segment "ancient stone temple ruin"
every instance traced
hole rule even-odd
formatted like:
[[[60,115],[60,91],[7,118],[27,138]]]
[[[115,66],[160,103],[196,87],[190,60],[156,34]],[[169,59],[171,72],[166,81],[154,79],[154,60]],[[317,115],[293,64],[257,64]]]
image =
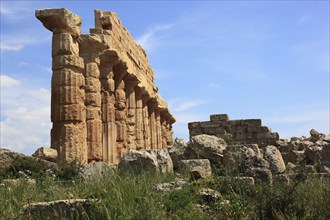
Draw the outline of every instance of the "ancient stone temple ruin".
[[[171,145],[173,139],[172,124],[176,121],[170,113],[166,103],[158,93],[158,89],[154,83],[154,74],[151,68],[145,52],[141,46],[136,43],[129,33],[122,25],[115,13],[95,10],[95,28],[90,29],[90,34],[81,34],[81,27],[82,21],[80,17],[64,8],[36,10],[36,16],[49,31],[53,32],[52,45],[52,59],[51,120],[53,124],[51,132],[51,148],[58,150],[58,162],[73,161],[84,163],[95,161],[104,161],[111,164],[117,164],[124,153],[131,149],[163,149]]]
[[[276,143],[279,139],[279,134],[275,132],[271,132],[271,128],[262,125],[261,119],[232,120],[229,120],[228,114],[218,114],[210,116],[210,121],[200,122],[193,122],[188,124],[189,131],[190,137],[202,134],[213,135],[217,136],[224,139],[227,143],[232,144],[258,144],[258,146],[262,148],[271,145],[277,145]]]

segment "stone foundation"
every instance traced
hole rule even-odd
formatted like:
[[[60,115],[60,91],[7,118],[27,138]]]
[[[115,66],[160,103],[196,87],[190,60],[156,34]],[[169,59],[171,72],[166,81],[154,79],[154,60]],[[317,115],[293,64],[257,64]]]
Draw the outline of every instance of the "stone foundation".
[[[228,115],[224,114],[210,115],[210,121],[200,122],[192,122],[188,124],[189,131],[190,137],[203,134],[214,135],[218,137],[222,138],[229,144],[258,144],[259,147],[263,148],[269,145],[277,145],[276,143],[279,139],[279,135],[275,132],[271,132],[271,129],[265,126],[262,126],[262,123],[260,119],[231,120],[230,121]]]
[[[146,53],[141,46],[137,45],[129,33],[122,25],[115,13],[95,10],[95,28],[90,29],[91,34],[81,34],[81,18],[64,8],[36,10],[36,16],[49,31],[53,32],[52,47],[52,62],[51,119],[53,126],[51,132],[51,148],[58,150],[58,163],[74,161],[81,163],[86,163],[94,161],[104,161],[110,164],[117,164],[123,155],[130,149],[138,150],[145,149],[162,149],[171,146],[173,141],[172,124],[176,121],[170,113],[166,103],[158,93],[158,89],[154,83],[154,74],[147,58]]]

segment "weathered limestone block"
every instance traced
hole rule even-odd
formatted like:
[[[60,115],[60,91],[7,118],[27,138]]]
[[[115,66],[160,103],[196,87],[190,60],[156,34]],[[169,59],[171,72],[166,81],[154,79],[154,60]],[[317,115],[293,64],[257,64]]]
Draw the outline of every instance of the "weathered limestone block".
[[[277,133],[271,133],[270,129],[266,127],[261,125],[261,119],[233,120],[229,120],[228,115],[222,114],[218,115],[210,115],[210,121],[200,122],[192,122],[188,124],[189,131],[190,137],[204,134],[213,135],[222,138],[229,144],[258,144],[262,148],[267,147],[265,146],[275,144],[275,142],[280,139]]]
[[[285,171],[285,164],[283,160],[282,156],[279,150],[274,146],[270,146],[267,146],[264,153],[264,158],[269,162],[270,166],[270,170],[275,174],[282,173]]]
[[[87,156],[86,133],[86,123],[70,124],[72,123],[64,122],[62,123],[54,123],[51,132],[51,146],[57,150],[58,154],[57,162],[63,163],[64,162],[72,162],[74,161],[80,163],[87,163]]]
[[[173,163],[171,158],[167,149],[160,149],[158,150],[152,150],[148,151],[150,154],[155,156],[157,161],[158,167],[159,172],[162,173],[173,173]]]
[[[87,120],[86,124],[87,128],[87,139],[88,157],[88,161],[98,161],[102,160],[102,121],[97,119],[95,120]]]
[[[98,78],[100,75],[100,71],[97,63],[95,62],[88,62],[87,64],[86,62],[85,69],[85,77],[89,77]]]
[[[226,114],[217,114],[213,115],[210,115],[210,121],[213,122],[220,122],[229,120],[229,116]]]
[[[85,96],[85,102],[86,106],[102,107],[101,106],[101,98],[100,93],[86,93]]]
[[[166,137],[167,145],[170,146],[173,144],[174,136],[174,134],[172,126],[170,122],[167,122],[167,132]]]
[[[60,33],[62,34],[57,34],[53,35],[52,44],[52,56],[54,57],[58,55],[74,55],[79,56],[79,46],[77,41],[73,39],[71,35],[68,33]]]
[[[90,77],[86,77],[85,84],[85,89],[86,93],[100,93],[101,89],[101,81],[100,83],[99,79],[94,78]]]
[[[189,147],[198,155],[202,158],[210,160],[211,163],[216,164],[221,164],[222,162],[223,156],[223,152],[227,145],[226,144],[224,140],[215,136],[207,135],[198,135],[193,137],[192,137],[190,142],[188,144]]]
[[[137,87],[135,88],[136,100],[136,122],[135,131],[136,149],[142,149],[144,148],[144,144],[143,125],[143,110],[142,108],[143,106],[141,90],[141,89]]]
[[[52,9],[36,10],[35,16],[41,21],[46,28],[55,34],[60,33],[67,33],[71,34],[75,38],[79,37],[81,30],[81,26],[82,22],[80,17],[74,14],[68,10],[64,8],[59,8],[57,9]]]
[[[24,219],[49,219],[45,216],[52,217],[51,219],[80,219],[84,220],[89,219],[91,212],[92,207],[98,200],[90,199],[73,199],[69,200],[59,200],[47,202],[43,202],[31,203],[23,206]],[[58,218],[53,218],[56,216]]]
[[[116,122],[117,128],[117,141],[121,142],[125,140],[126,138],[126,125],[124,123]]]
[[[77,104],[84,103],[85,95],[85,91],[79,87],[73,86],[58,86],[52,89],[52,101],[57,104],[67,105],[70,104]]]
[[[166,149],[167,147],[167,124],[165,119],[163,118],[165,117],[161,117],[161,145],[162,149]]]
[[[118,166],[120,171],[123,172],[132,172],[138,174],[140,174],[144,172],[158,172],[158,164],[156,155],[153,155],[146,151],[143,151],[129,150],[122,158]]]
[[[126,94],[124,90],[125,89],[117,89],[115,92],[116,101],[121,102],[126,102]]]
[[[305,159],[306,155],[305,156],[305,151],[303,150],[297,151],[299,150],[293,150],[289,152],[289,161],[294,164],[298,164],[303,160]]]
[[[156,148],[158,149],[162,149],[162,140],[161,127],[160,114],[160,110],[158,109],[157,108],[155,112],[156,126],[156,142],[157,140]]]
[[[114,122],[104,122],[102,125],[102,133],[103,153],[103,161],[109,163],[114,164],[112,163],[118,164],[120,158],[120,154],[118,154],[116,140],[116,128],[117,130],[116,123]]]
[[[143,129],[144,145],[144,149],[148,150],[151,149],[151,137],[150,132],[149,115],[147,103],[148,99],[144,97],[146,96],[142,96],[142,102],[143,108],[142,106],[143,122]]]
[[[212,176],[212,169],[210,163],[210,161],[206,159],[195,159],[191,160],[183,160],[179,161],[178,165],[178,169],[177,172],[181,174],[190,174],[196,177],[197,176],[199,176],[201,178],[207,178]]]
[[[125,120],[126,122],[127,115],[125,111],[116,111],[115,114],[115,119],[120,121],[124,121]]]
[[[42,148],[38,148],[32,155],[34,157],[49,161],[54,162],[56,162],[58,155],[58,154],[57,150],[50,148],[44,147],[40,147]]]
[[[99,119],[101,115],[101,111],[99,107],[88,106],[87,108],[86,106],[86,119],[89,120],[94,120]]]
[[[52,88],[56,89],[54,88],[61,86],[69,86],[81,88],[85,85],[85,81],[84,77],[80,72],[76,72],[70,69],[65,68],[65,69],[58,70],[53,72],[52,79]]]
[[[83,58],[79,57],[75,55],[59,55],[54,57],[53,56],[52,65],[52,69],[53,71],[58,70],[65,68],[69,68],[81,70],[81,72],[84,68],[84,62]]]
[[[80,103],[80,104],[60,105],[53,104],[51,110],[51,121],[54,122],[60,122],[71,121],[82,122],[86,120],[86,113],[85,109],[86,109],[85,105]]]

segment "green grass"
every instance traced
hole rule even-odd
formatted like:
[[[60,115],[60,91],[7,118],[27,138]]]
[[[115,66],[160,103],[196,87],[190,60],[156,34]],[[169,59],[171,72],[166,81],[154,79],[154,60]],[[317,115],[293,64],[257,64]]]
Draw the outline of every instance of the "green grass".
[[[97,178],[84,181],[72,178],[64,181],[54,177],[50,174],[44,174],[35,186],[30,186],[23,180],[21,184],[15,186],[7,185],[0,188],[0,219],[23,219],[22,208],[28,201],[33,202],[48,201],[61,199],[84,198],[101,199],[92,208],[89,218],[94,219],[330,219],[330,181],[313,178],[308,178],[304,180],[298,180],[288,185],[284,184],[276,184],[272,185],[260,184],[253,186],[243,185],[237,181],[230,179],[224,183],[216,177],[210,179],[196,181],[181,190],[176,190],[166,193],[155,190],[155,186],[159,183],[173,181],[176,177],[175,175],[143,174],[137,176],[129,173],[123,174],[112,173],[101,178]],[[231,202],[224,205],[222,200],[204,200],[196,195],[196,191],[201,188],[209,188],[219,191],[224,199]],[[203,212],[194,204],[208,205],[210,212]],[[73,173],[65,169],[64,173]]]

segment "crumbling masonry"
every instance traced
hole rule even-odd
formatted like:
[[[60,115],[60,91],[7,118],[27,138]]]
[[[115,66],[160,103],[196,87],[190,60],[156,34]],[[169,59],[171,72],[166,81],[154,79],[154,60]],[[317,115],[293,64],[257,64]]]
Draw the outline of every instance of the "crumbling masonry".
[[[279,141],[279,134],[275,132],[271,132],[271,128],[262,125],[261,119],[230,120],[227,114],[216,114],[210,116],[210,121],[198,122],[192,122],[188,124],[189,131],[190,137],[202,134],[213,135],[224,139],[227,143],[232,144],[258,144],[259,147],[263,148],[269,145],[277,145],[277,141]]]
[[[170,113],[165,102],[158,93],[158,89],[154,83],[154,73],[150,66],[145,52],[141,46],[137,45],[129,33],[122,25],[115,13],[95,10],[95,28],[90,29],[90,34],[81,34],[81,18],[64,8],[36,10],[36,16],[48,30],[53,31],[52,48],[52,63],[51,120],[53,124],[51,132],[51,147],[58,151],[58,162],[65,162],[76,161],[80,163],[85,163],[93,161],[104,161],[110,164],[117,164],[124,153],[131,149],[162,149],[172,145],[173,136],[172,125],[176,120]]]

